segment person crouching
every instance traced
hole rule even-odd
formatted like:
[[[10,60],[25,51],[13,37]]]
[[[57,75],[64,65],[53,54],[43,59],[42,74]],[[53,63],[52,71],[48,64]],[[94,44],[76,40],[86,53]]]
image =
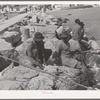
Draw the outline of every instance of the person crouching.
[[[70,50],[70,45],[69,41],[70,39],[68,35],[69,35],[67,31],[64,31],[61,35],[61,41],[60,39],[57,45],[56,50],[53,55],[53,59],[54,58],[57,65],[69,67],[74,68],[78,68],[82,67],[81,64],[81,62],[80,62],[74,58],[73,57],[73,56]]]
[[[46,63],[51,55],[52,54],[52,50],[50,49],[46,49],[44,48],[44,44],[43,40],[44,38],[42,34],[43,33],[38,32],[37,31],[32,39],[31,37],[31,41],[32,41],[28,46],[27,51],[26,49],[26,53],[28,57],[32,57],[37,63],[37,66],[38,64],[41,68],[42,64],[46,64]]]

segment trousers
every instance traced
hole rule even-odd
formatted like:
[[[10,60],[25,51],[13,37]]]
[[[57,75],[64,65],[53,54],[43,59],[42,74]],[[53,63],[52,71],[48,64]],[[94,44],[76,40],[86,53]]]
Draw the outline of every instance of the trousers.
[[[32,55],[33,59],[34,59],[39,62],[43,64],[45,59],[46,63],[47,62],[52,53],[52,50],[50,49],[44,49],[44,55],[41,53],[42,52],[37,49],[33,49],[32,51]]]

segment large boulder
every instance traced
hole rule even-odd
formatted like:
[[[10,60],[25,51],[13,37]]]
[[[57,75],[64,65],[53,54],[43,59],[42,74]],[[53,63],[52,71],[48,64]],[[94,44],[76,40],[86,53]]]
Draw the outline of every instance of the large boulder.
[[[31,78],[33,79],[29,82],[28,86],[29,90],[52,90],[53,85],[54,85],[53,81],[53,77],[49,75],[45,74],[39,74],[39,76],[35,78]]]
[[[83,72],[79,69],[70,68],[68,67],[63,66],[59,67],[59,74],[60,72],[59,76],[62,80],[63,79],[64,82],[62,82],[58,80],[57,79],[56,86],[58,89],[59,90],[82,90],[87,89],[78,85],[79,84],[83,84],[81,85],[89,86],[87,79]]]
[[[21,83],[22,82],[15,81],[3,80],[5,81],[1,81],[0,84],[0,90],[22,90]]]
[[[0,89],[3,90],[52,90],[54,77],[53,76],[46,73],[44,73],[38,72],[29,68],[21,66],[21,65],[16,67],[11,64],[8,68],[4,69],[1,73],[2,73],[0,79]],[[48,72],[48,69],[50,72],[54,72],[55,74],[56,70],[56,67],[53,68],[53,65],[52,67],[53,71],[50,71],[48,68],[43,69],[47,72]]]
[[[9,59],[6,59],[6,58],[9,58],[14,60],[18,60],[18,52],[16,50],[13,50],[13,49],[3,50],[3,51],[0,51],[0,55],[1,57],[0,57],[0,71],[4,70],[7,67],[11,64],[12,61],[10,61]],[[5,57],[7,57],[5,58]],[[4,57],[4,58],[3,57]]]
[[[86,79],[82,73],[77,69],[74,69],[62,66],[61,67],[57,66],[53,66],[49,65],[44,68],[43,72],[33,70],[27,67],[20,65],[16,67],[12,64],[7,68],[5,69],[1,72],[0,81],[0,90],[73,90],[78,89],[79,86],[73,82],[80,83],[81,85],[81,83],[86,81]]]
[[[41,26],[43,25],[39,26],[34,26],[36,25],[32,26],[31,27],[32,30],[34,28],[34,33],[32,33],[31,34],[32,37],[32,34],[36,33],[35,32],[39,32],[43,33],[44,36],[48,36],[48,34],[55,35],[55,31],[57,28],[57,26],[55,25],[51,25]]]
[[[87,53],[85,59],[85,61],[88,66],[88,79],[91,86],[92,86],[99,82],[100,79],[99,78],[100,64],[100,55],[98,54]]]
[[[18,42],[20,40],[21,36],[21,34],[19,32],[15,31],[7,31],[3,33],[3,38],[4,38],[6,42],[13,44]]]
[[[13,52],[11,50],[13,49],[10,43],[6,42],[5,40],[0,38],[0,55],[2,56],[6,56],[7,57],[11,56],[11,52]],[[8,60],[1,57],[0,58],[0,71],[1,71],[5,68],[9,66],[11,63],[12,62]]]
[[[33,78],[37,77],[39,74],[38,72],[30,69],[22,66],[14,67],[13,64],[8,67],[10,68],[6,68],[3,72],[2,70],[2,76],[0,78],[0,89],[3,90],[19,90],[26,89],[29,81]]]
[[[13,48],[10,43],[6,42],[5,40],[0,38],[0,51],[8,50]]]
[[[57,44],[59,40],[56,38],[51,38],[53,39],[46,38],[48,39],[44,39],[45,44],[44,45],[45,48],[47,49],[51,49],[53,51],[57,50],[56,49]]]

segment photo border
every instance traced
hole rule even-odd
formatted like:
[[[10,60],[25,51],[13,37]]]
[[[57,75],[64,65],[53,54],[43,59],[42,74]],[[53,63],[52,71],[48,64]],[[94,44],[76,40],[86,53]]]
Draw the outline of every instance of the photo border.
[[[29,96],[34,95],[34,94],[35,93],[31,93],[29,94],[27,90],[27,92],[25,91],[26,92],[23,91],[22,93],[22,91],[19,93],[15,91],[0,91],[0,96],[3,95],[4,98],[2,98],[0,97],[0,100],[37,100],[35,99],[40,100],[43,100],[41,99],[45,100],[51,100],[51,99],[54,100],[70,100],[68,99],[73,100],[79,100],[77,99],[82,100],[99,100],[100,99],[100,93],[97,93],[96,91],[96,95],[94,98],[92,95],[94,94],[94,91],[89,91],[85,92],[85,91],[81,91],[82,92],[83,92],[84,96],[81,95],[83,98],[77,98],[79,97],[76,97],[80,95],[79,93],[80,91],[67,91],[68,92],[65,91],[63,92],[66,92],[66,96],[70,95],[70,97],[66,99],[66,97],[61,98],[59,97],[55,97],[54,99],[54,96],[55,94],[57,95],[61,93],[56,94],[57,93],[53,94],[51,91],[40,91],[42,92],[37,94],[39,95],[35,95],[36,96],[40,95],[41,97],[41,93],[45,95],[46,95],[45,99],[44,97],[41,98],[40,96],[39,99],[37,98],[32,97],[31,99],[30,97],[28,98],[26,97],[27,95],[26,96],[24,95],[28,93]],[[42,1],[47,1],[45,2],[49,1],[52,2],[50,1],[56,2],[60,2],[58,1],[63,2],[61,1],[68,2],[66,1],[70,2],[74,2],[72,1],[76,2],[81,2],[82,1],[82,2],[86,1],[93,2],[91,1],[97,2],[100,0],[93,1],[95,0],[83,0],[84,1],[81,0],[76,0],[78,1],[74,0],[69,1],[71,0],[41,0]],[[0,2],[6,2],[4,3],[9,2],[9,3],[12,2],[17,2],[15,1],[20,2],[20,1],[23,2],[27,2],[25,1],[31,2],[35,2],[33,1],[40,2],[40,0],[5,0],[1,0]],[[87,95],[91,95],[93,97],[88,97],[86,96],[87,92],[91,93]],[[12,96],[15,95],[15,98],[9,97],[11,94]],[[48,96],[52,96],[52,98],[50,99],[50,97]],[[75,93],[75,95],[72,94]],[[7,96],[8,93],[9,96]],[[19,96],[19,97],[16,96],[20,95]],[[97,96],[98,94],[99,96],[99,97]],[[31,90],[30,92],[32,92]],[[69,92],[71,93],[68,93]],[[22,96],[24,97],[21,97]]]

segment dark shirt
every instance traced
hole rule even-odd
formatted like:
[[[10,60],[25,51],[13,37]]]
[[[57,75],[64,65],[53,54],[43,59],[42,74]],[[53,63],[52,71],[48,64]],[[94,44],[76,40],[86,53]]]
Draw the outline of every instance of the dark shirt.
[[[44,42],[43,41],[40,43],[38,43],[33,40],[30,41],[32,42],[28,45],[27,52],[27,56],[34,58],[33,55],[36,55],[32,53],[34,52],[31,52],[35,49],[39,50],[38,51],[38,58],[40,59],[41,63],[43,63],[44,53]],[[36,56],[35,58],[37,58]]]
[[[41,63],[43,63],[44,53],[45,49],[44,51],[44,42],[43,41],[40,43],[36,43],[38,51],[38,58],[40,59]]]

